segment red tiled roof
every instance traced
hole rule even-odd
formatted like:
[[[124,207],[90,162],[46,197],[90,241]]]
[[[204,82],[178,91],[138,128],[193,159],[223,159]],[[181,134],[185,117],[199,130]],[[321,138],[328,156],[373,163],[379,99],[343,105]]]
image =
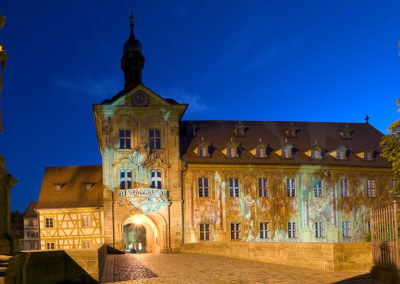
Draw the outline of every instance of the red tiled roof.
[[[233,131],[234,127],[239,121],[180,121],[180,153],[183,160],[187,163],[205,163],[244,164],[271,164],[302,165],[306,164],[315,165],[365,166],[374,167],[392,167],[389,163],[378,155],[375,161],[365,161],[357,156],[356,153],[372,149],[379,153],[380,149],[379,142],[384,135],[371,125],[366,123],[309,122],[269,121],[241,121],[246,129],[244,137],[235,137]],[[324,160],[313,160],[303,153],[315,146],[315,142],[328,152],[334,151],[341,145],[347,146],[350,151],[348,160],[340,161],[325,153]],[[221,152],[230,141],[233,136],[233,141],[244,148],[239,158],[228,158]],[[195,147],[202,142],[202,138],[216,148],[211,157],[198,157],[194,152]],[[260,137],[264,145],[268,144],[273,150],[269,158],[256,158],[249,152],[260,144]],[[293,144],[297,150],[293,159],[283,159],[274,152],[283,147],[286,143]],[[348,140],[342,140],[338,132],[347,127],[352,129],[352,138]],[[283,133],[291,127],[298,129],[296,138],[289,138]],[[191,125],[195,125],[197,131],[194,137],[188,136],[186,129]]]
[[[55,167],[46,167],[43,179],[38,203],[36,209],[64,208],[85,207],[99,207],[103,205],[103,194],[102,171],[102,165],[94,165],[92,166],[77,166]],[[62,185],[61,191],[56,191],[54,186],[58,184]],[[91,190],[85,190],[85,184],[91,184],[93,185]]]
[[[37,214],[34,209],[37,204],[37,202],[35,202],[31,201],[28,206],[24,214],[23,215],[24,218],[37,218]]]

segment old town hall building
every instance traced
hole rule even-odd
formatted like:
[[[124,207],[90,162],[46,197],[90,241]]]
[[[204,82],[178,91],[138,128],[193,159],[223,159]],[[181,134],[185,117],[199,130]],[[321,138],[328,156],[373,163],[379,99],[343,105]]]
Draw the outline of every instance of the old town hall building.
[[[36,209],[39,220],[41,249],[87,248],[104,243],[125,251],[169,252],[178,251],[182,243],[223,241],[262,242],[347,242],[362,241],[370,230],[369,215],[371,208],[382,207],[390,201],[389,191],[393,185],[391,165],[381,157],[379,143],[383,134],[368,123],[339,123],[268,121],[182,121],[187,106],[170,98],[164,98],[143,85],[141,75],[145,60],[140,42],[134,37],[132,16],[130,37],[124,46],[121,65],[125,78],[125,88],[113,97],[93,106],[98,143],[103,165],[47,167],[44,174],[40,195]]]

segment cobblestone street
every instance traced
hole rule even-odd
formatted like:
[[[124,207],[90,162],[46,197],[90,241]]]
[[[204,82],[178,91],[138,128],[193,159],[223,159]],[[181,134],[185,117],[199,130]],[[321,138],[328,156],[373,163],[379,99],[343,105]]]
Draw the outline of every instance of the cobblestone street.
[[[129,254],[127,255],[114,255],[108,256],[101,283],[109,283],[113,282],[124,283],[315,283],[319,284],[328,283],[380,283],[367,274],[360,272],[328,272],[316,270],[264,263],[260,262],[243,260],[225,257],[195,254],[163,254],[159,255],[151,254]]]

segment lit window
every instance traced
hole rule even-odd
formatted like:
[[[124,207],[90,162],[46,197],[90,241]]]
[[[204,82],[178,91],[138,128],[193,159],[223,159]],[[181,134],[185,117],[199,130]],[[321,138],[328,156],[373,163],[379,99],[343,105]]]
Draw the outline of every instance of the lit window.
[[[162,188],[162,184],[161,171],[156,170],[152,170],[151,173],[150,182],[151,180],[151,188],[155,188],[160,189]]]
[[[86,249],[84,248],[90,248],[90,246],[91,242],[89,241],[83,241],[82,244],[82,248]]]
[[[82,227],[89,227],[91,226],[90,217],[91,216],[82,216]]]
[[[53,228],[53,218],[45,218],[45,228]]]
[[[268,179],[266,178],[259,178],[259,197],[268,197]]]
[[[200,240],[209,240],[209,232],[210,232],[209,228],[209,224],[200,224]]]
[[[240,236],[240,223],[231,223],[231,239],[234,240],[238,240]]]
[[[341,197],[349,197],[348,182],[348,180],[346,179],[342,179],[340,180],[341,190]]]
[[[269,223],[267,222],[260,222],[260,239],[269,239],[270,237]]]
[[[287,196],[290,197],[294,197],[296,196],[296,192],[295,179],[293,178],[287,178]]]
[[[131,147],[131,137],[130,130],[124,130],[120,129],[119,132],[119,137],[120,149],[130,149]]]
[[[161,147],[161,141],[160,134],[160,130],[156,129],[150,129],[149,132],[149,138],[150,146],[150,150],[156,149],[160,149]]]
[[[55,249],[55,246],[54,242],[50,242],[52,243],[46,243],[46,248],[50,250],[51,249]]]
[[[319,149],[312,149],[312,159],[317,160],[318,160],[322,159],[321,150]]]
[[[369,179],[367,181],[367,196],[370,197],[375,197],[375,180]]]
[[[229,178],[229,185],[230,193],[230,197],[239,197],[239,187],[238,178]]]
[[[56,184],[55,187],[55,191],[61,191],[62,189],[62,185],[60,184]]]
[[[288,238],[296,238],[297,236],[297,226],[296,222],[288,222]]]
[[[351,235],[351,222],[349,221],[343,221],[342,224],[342,236],[345,237],[350,237]]]
[[[88,191],[92,189],[92,184],[85,184],[85,190],[89,190]]]
[[[322,197],[322,185],[320,180],[314,187],[314,196],[317,197]]]
[[[121,170],[120,173],[120,189],[128,189],[132,188],[132,175],[130,170]]]
[[[199,197],[208,197],[208,178],[200,178],[198,179],[199,193]]]
[[[315,225],[315,236],[316,238],[320,238],[324,237],[324,223],[322,222],[316,222]]]

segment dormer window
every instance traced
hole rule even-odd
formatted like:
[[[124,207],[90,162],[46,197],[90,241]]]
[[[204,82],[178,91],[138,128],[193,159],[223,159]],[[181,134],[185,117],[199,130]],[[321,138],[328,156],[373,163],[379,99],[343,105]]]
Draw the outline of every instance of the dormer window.
[[[240,122],[234,126],[234,134],[236,137],[240,137],[245,136],[245,125],[241,122]]]
[[[337,152],[337,160],[345,160],[347,159],[346,150],[345,148],[340,148],[342,149],[338,149]]]
[[[373,156],[374,152],[372,151],[366,151],[364,157],[365,161],[373,161],[374,159],[374,154]]]
[[[62,191],[63,184],[56,184],[54,185],[55,187],[55,191]]]
[[[228,147],[227,150],[227,157],[232,158],[236,156],[236,152],[234,148],[232,147]]]
[[[259,158],[265,158],[266,156],[266,154],[265,147],[257,147],[256,150],[256,157]]]
[[[285,159],[289,159],[293,158],[294,150],[294,146],[290,144],[285,146],[282,149],[282,158]]]
[[[243,147],[232,141],[234,140],[231,138],[229,143],[228,143],[226,148],[223,150],[222,151],[225,155],[225,157],[230,158],[238,158],[240,154],[243,149]]]
[[[84,189],[88,191],[90,191],[91,190],[93,185],[91,184],[84,184]]]
[[[207,157],[208,155],[207,151],[207,147],[205,146],[199,146],[198,153],[199,157]]]
[[[343,140],[350,140],[352,137],[353,129],[351,128],[347,125],[346,124],[345,128],[341,129],[339,132],[339,134]]]
[[[297,137],[297,133],[298,129],[292,125],[294,124],[292,123],[290,124],[291,126],[285,130],[286,137],[289,138],[295,138]]]
[[[321,150],[319,147],[316,147],[312,149],[312,154],[311,158],[314,160],[320,160],[322,159],[322,155]]]

